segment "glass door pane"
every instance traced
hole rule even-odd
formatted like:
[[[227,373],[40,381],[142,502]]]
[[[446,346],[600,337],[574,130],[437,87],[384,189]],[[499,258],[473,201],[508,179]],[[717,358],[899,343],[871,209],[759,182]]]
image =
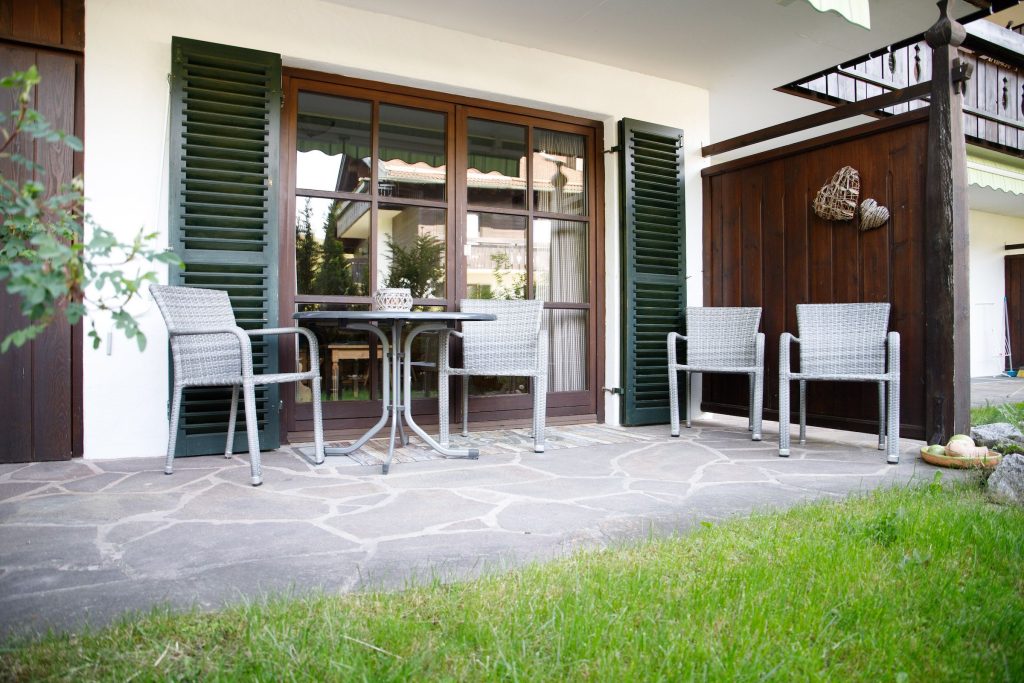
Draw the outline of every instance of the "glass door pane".
[[[409,288],[414,299],[445,299],[446,267],[446,209],[381,203],[378,212],[378,281],[380,287]]]
[[[468,151],[467,186],[467,200],[469,204],[497,208],[526,209],[527,172],[526,154],[527,148],[527,128],[523,126],[481,119],[469,118],[467,124]]]
[[[304,197],[300,196],[296,201],[295,238],[296,293],[300,295],[365,296],[369,294],[369,202]]]
[[[589,298],[589,282],[588,224],[583,222],[540,218],[533,221],[533,251],[532,266],[535,298],[550,302],[573,303],[587,303]]]
[[[526,299],[527,285],[527,217],[521,216],[479,212],[469,212],[466,221],[466,242],[464,251],[466,262],[467,298],[478,299]]]
[[[535,211],[557,213],[583,216],[587,215],[587,187],[586,138],[581,135],[538,129],[533,130],[533,174],[532,185]]]
[[[387,104],[381,104],[380,109],[380,128],[378,178],[378,191],[381,198],[394,197],[437,200],[445,201],[446,175],[446,117],[444,113]]]
[[[296,187],[300,189],[365,193],[369,192],[371,148],[372,103],[364,101],[323,94],[300,92],[298,98],[296,168]]]

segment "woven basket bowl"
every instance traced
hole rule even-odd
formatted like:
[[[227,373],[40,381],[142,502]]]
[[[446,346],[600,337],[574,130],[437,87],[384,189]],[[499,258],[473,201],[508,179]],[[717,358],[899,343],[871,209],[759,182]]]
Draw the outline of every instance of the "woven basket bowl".
[[[921,447],[921,455],[922,459],[929,463],[937,466],[964,469],[993,469],[998,465],[1002,458],[1002,454],[990,449],[987,456],[981,457],[962,458],[945,455],[935,455],[927,452],[927,447]]]
[[[374,309],[380,311],[410,311],[413,304],[413,298],[409,289],[405,288],[380,288],[374,294]]]

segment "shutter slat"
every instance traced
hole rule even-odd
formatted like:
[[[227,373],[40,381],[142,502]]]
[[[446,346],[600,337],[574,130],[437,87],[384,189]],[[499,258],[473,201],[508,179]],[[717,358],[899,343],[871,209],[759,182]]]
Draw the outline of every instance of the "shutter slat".
[[[666,354],[666,336],[669,331],[681,331],[686,301],[685,274],[685,222],[682,131],[628,119],[619,122],[620,157],[619,161],[623,240],[623,378],[622,423],[628,425],[668,423],[669,408]]]
[[[176,38],[172,40],[171,208],[171,240],[187,267],[171,277],[175,284],[227,291],[239,325],[245,330],[277,325],[277,208],[276,193],[280,106],[280,57],[274,54]],[[222,452],[230,405],[229,388],[191,388],[184,393],[179,439],[179,456]],[[277,385],[258,388],[256,397],[261,449],[276,448],[280,442],[278,417],[279,393]],[[257,336],[252,342],[254,368],[261,373],[277,372],[277,338]],[[245,424],[239,424],[234,449],[246,450]]]

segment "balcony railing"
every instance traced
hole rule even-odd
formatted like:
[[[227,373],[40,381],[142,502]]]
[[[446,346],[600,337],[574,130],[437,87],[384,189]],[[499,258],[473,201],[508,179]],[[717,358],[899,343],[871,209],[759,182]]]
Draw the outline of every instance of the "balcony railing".
[[[964,97],[964,132],[968,142],[1024,157],[1024,51],[1019,61],[1013,64],[981,52],[961,47],[960,59],[974,67]],[[778,90],[837,105],[858,101],[931,80],[931,48],[918,36],[879,53],[870,54],[784,86]],[[920,99],[874,112],[878,116],[888,116],[927,106],[927,100]],[[1021,43],[1017,35],[1024,35],[1024,24],[1004,31],[1013,34],[1010,43]],[[987,32],[1004,30],[993,24],[985,26]]]

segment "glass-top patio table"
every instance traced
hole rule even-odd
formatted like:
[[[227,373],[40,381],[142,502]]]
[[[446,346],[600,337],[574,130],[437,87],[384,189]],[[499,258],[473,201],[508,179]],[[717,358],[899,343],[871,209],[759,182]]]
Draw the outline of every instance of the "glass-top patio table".
[[[403,446],[408,445],[408,438],[402,425],[403,421],[432,448],[446,457],[459,457],[475,459],[480,455],[478,449],[454,449],[443,446],[427,434],[412,418],[411,379],[411,346],[415,337],[422,333],[443,331],[454,327],[458,321],[494,321],[497,317],[492,314],[439,311],[310,311],[295,313],[293,317],[300,323],[321,322],[336,323],[343,328],[370,332],[378,338],[383,351],[383,377],[391,376],[391,387],[384,381],[382,393],[382,414],[380,420],[358,439],[348,446],[325,449],[325,456],[347,455],[358,449],[383,428],[390,418],[391,426],[387,457],[382,467],[382,473],[387,475],[393,456],[397,431]],[[381,325],[390,326],[391,342],[381,329]],[[403,341],[403,329],[407,324],[412,326]],[[322,420],[322,415],[314,418]]]

